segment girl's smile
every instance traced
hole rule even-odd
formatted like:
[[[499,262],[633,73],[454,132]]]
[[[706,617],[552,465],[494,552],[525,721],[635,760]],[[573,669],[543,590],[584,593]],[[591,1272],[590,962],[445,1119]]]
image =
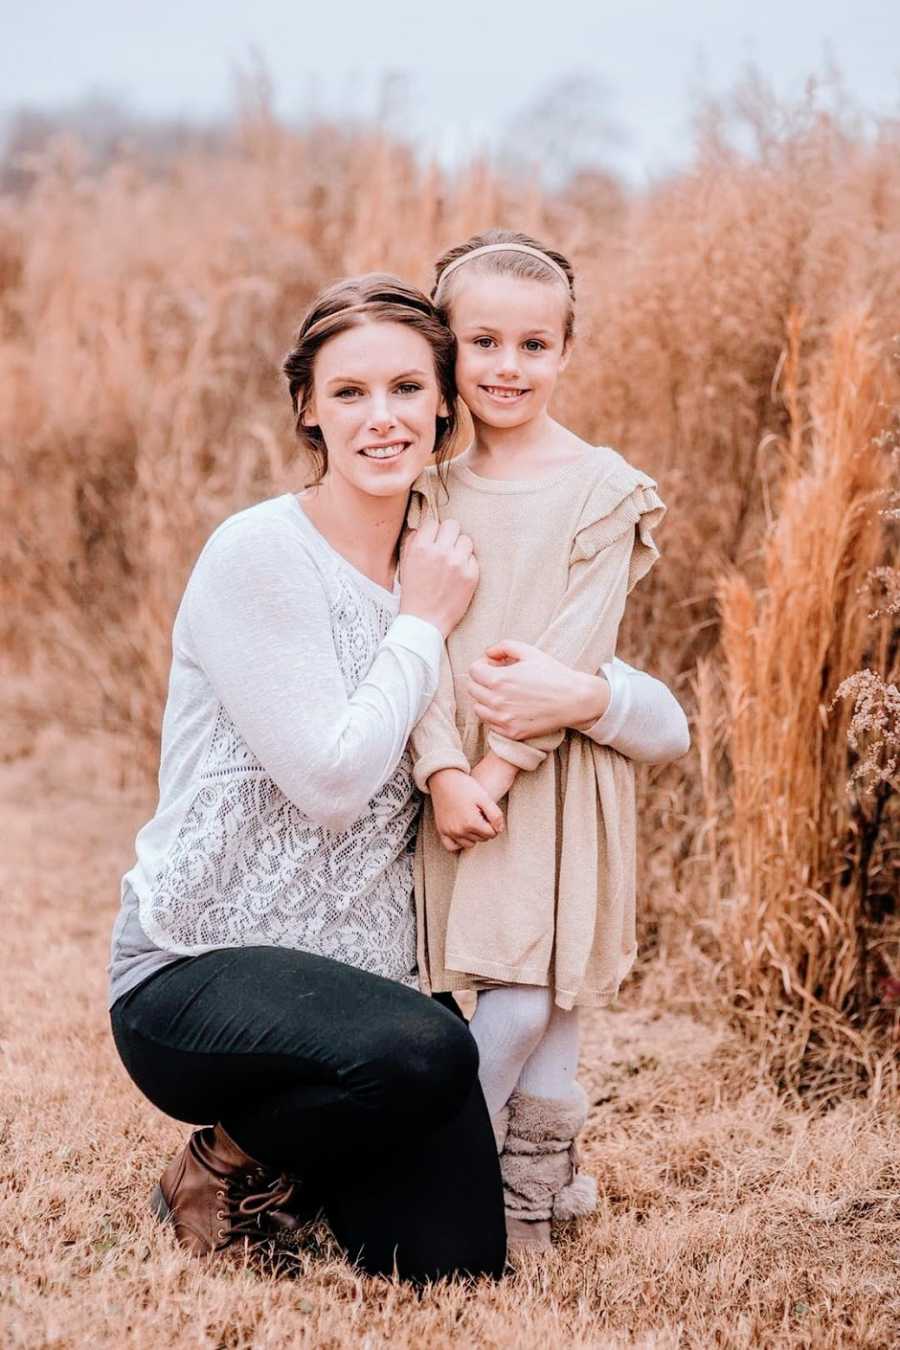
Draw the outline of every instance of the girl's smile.
[[[491,385],[482,385],[480,387],[487,396],[505,402],[510,402],[518,400],[531,391],[526,388],[516,388],[507,386]]]

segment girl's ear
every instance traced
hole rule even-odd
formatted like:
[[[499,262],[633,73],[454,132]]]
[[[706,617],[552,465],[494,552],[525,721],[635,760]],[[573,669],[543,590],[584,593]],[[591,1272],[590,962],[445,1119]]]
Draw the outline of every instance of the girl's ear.
[[[559,370],[564,371],[569,361],[574,343],[571,337],[565,340],[560,360]]]
[[[447,402],[445,398],[441,396],[437,411],[437,417],[446,418],[449,416],[449,410]]]
[[[302,407],[299,417],[299,423],[305,427],[314,427],[318,425],[318,420],[316,414],[314,397],[310,397]]]

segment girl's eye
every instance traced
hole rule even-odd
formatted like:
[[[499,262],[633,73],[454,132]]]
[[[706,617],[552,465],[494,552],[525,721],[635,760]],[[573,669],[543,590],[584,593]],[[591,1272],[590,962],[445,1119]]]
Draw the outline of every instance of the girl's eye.
[[[336,390],[334,396],[335,397],[344,401],[348,401],[360,392],[357,388],[349,387]]]
[[[421,391],[423,386],[415,382],[405,382],[398,386],[398,392],[405,394],[413,394]]]
[[[539,340],[536,339],[527,340],[523,345],[530,352],[545,351],[545,344]]]
[[[474,339],[474,344],[484,349],[488,349],[494,345],[494,340],[488,336],[484,336]]]

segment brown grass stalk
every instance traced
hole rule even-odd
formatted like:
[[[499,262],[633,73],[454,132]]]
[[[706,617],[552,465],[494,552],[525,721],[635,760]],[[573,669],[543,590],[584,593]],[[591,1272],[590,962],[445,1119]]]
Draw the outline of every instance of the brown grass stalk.
[[[847,788],[851,759],[846,708],[832,705],[840,683],[866,662],[872,643],[865,582],[884,554],[885,538],[881,512],[891,464],[877,440],[886,418],[887,367],[865,312],[851,315],[834,327],[830,354],[821,359],[812,382],[805,465],[796,462],[795,436],[778,519],[763,548],[765,587],[756,592],[743,574],[729,577],[721,587],[722,641],[731,723],[730,735],[733,782],[732,852],[735,888],[727,931],[734,999],[767,1035],[780,1018],[789,1031],[781,1045],[786,1069],[796,1070],[814,1035],[837,1030],[863,1055],[855,1029],[865,1014],[868,993],[863,975],[866,868],[858,866],[858,820]],[[791,390],[795,418],[800,404]]]

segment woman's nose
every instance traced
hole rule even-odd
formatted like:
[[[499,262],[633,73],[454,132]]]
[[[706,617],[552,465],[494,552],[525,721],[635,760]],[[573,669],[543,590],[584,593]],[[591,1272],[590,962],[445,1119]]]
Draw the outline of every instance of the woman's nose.
[[[395,425],[396,419],[391,400],[386,396],[376,396],[372,400],[369,412],[369,424],[375,430],[381,430]]]

